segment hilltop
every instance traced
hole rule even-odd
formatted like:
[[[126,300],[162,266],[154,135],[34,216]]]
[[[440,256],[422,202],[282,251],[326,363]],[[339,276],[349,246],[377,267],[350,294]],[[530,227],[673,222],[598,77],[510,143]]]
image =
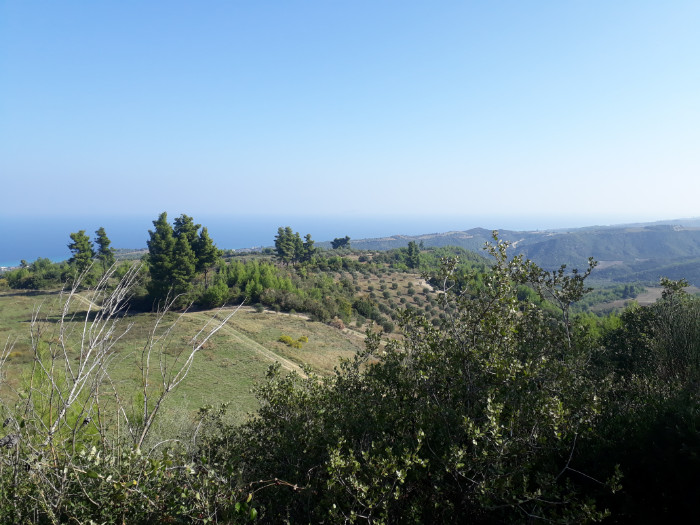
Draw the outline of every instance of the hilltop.
[[[661,275],[674,279],[684,278],[695,284],[700,284],[700,219],[694,218],[647,223],[536,231],[499,230],[499,237],[512,243],[515,252],[522,254],[546,269],[554,269],[564,264],[570,267],[585,267],[589,256],[600,262],[593,278],[600,281],[629,282],[634,281],[657,282]],[[491,240],[492,231],[482,228],[474,228],[469,230],[415,235],[395,235],[379,238],[352,240],[352,246],[357,249],[382,251],[405,247],[411,242],[421,243],[425,247],[457,246],[468,250],[480,252],[486,241]],[[323,247],[330,247],[330,243],[317,243]]]

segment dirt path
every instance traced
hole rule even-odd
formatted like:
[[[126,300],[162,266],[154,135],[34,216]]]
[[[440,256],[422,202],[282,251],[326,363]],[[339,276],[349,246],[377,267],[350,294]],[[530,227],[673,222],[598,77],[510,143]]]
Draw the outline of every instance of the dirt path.
[[[296,372],[302,377],[307,377],[300,366],[293,362],[277,354],[244,335],[232,327],[225,325],[219,330],[233,339],[233,340],[244,344],[257,353],[272,362],[279,362],[283,368],[291,372]],[[184,314],[190,317],[206,322],[210,320],[210,316],[207,313],[195,312]]]
[[[96,304],[86,297],[78,293],[77,293],[73,295],[73,297],[79,300],[92,308],[92,309],[96,310],[100,310],[101,308],[100,306]]]

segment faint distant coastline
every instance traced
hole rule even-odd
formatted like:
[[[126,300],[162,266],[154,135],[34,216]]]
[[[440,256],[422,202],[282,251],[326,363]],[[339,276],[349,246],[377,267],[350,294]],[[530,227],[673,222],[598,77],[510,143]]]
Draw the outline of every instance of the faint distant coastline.
[[[20,268],[21,266],[21,260],[14,260],[12,261],[5,261],[0,264],[0,273]],[[67,260],[67,257],[46,257],[53,263],[59,263]],[[29,265],[37,259],[33,259],[31,260],[25,260]]]
[[[475,225],[498,225],[499,231],[524,232],[605,230],[606,229],[681,225],[687,228],[700,227],[700,217],[642,223],[619,222],[610,226],[592,226],[605,218],[587,218],[487,217],[335,217],[329,218],[264,216],[238,217],[196,217],[197,221],[208,227],[210,236],[214,239],[219,248],[242,252],[273,245],[275,232],[279,226],[289,226],[295,231],[310,233],[319,246],[329,246],[331,238],[349,236],[355,248],[386,249],[404,246],[411,240],[426,236],[425,232],[466,232],[483,229],[490,236],[491,228],[475,228]],[[70,256],[67,246],[69,233],[84,229],[90,233],[103,225],[114,246],[142,246],[134,249],[120,249],[125,258],[138,259],[145,253],[148,229],[152,227],[152,217],[71,217],[48,220],[44,218],[27,219],[22,221],[4,220],[0,214],[0,267],[18,267],[22,259],[30,263],[41,257],[56,262],[66,261]],[[483,240],[477,238],[472,249],[481,249]],[[449,233],[434,234],[446,242]],[[568,223],[572,226],[567,228],[560,226]]]
[[[147,253],[147,248],[117,248],[115,251],[116,260],[135,260],[140,258]],[[0,273],[20,268],[21,266],[21,260],[15,260],[13,261],[3,261],[0,265]],[[43,258],[48,258],[53,263],[60,263],[68,260],[68,258],[64,256],[60,257],[40,257]],[[29,265],[37,259],[27,260],[25,259]]]

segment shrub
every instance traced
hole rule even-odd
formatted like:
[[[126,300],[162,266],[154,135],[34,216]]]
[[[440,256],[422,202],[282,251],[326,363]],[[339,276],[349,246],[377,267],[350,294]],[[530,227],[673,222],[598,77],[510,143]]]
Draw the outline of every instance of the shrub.
[[[345,325],[341,318],[337,318],[339,317],[334,317],[329,323],[329,325],[333,327],[341,330],[345,329]]]
[[[229,293],[229,289],[225,282],[221,281],[210,286],[201,296],[199,300],[200,305],[205,308],[216,308],[224,305],[228,299]]]
[[[301,349],[302,347],[302,343],[301,339],[297,340],[295,340],[291,337],[287,335],[283,334],[278,339],[278,341],[283,343],[288,346],[292,348]]]
[[[484,291],[476,297],[451,293],[443,300],[456,311],[454,322],[437,330],[419,316],[404,318],[402,340],[381,342],[378,336],[368,334],[366,350],[353,360],[344,362],[333,376],[303,378],[271,370],[268,383],[259,390],[262,410],[242,427],[231,452],[240,475],[243,480],[285,480],[255,494],[266,521],[350,523],[360,516],[377,523],[451,523],[469,521],[481,523],[530,523],[533,519],[582,523],[603,519],[590,496],[592,484],[576,461],[577,444],[593,438],[604,383],[591,376],[591,348],[570,337],[566,316],[556,319],[534,306],[523,313],[517,309],[516,285],[528,279],[536,279],[562,297],[577,297],[584,274],[575,274],[570,281],[549,281],[551,275],[518,258],[511,262],[505,258],[505,244],[490,247],[497,263],[484,277]],[[298,437],[304,435],[304,448],[298,446]],[[609,463],[605,476],[615,474]]]

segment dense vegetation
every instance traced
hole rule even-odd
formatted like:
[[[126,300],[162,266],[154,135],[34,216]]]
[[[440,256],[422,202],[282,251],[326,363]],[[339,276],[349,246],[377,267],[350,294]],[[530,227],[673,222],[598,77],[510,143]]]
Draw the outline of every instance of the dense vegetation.
[[[31,322],[34,368],[19,391],[1,401],[5,432],[0,473],[1,522],[175,522],[408,523],[513,523],[533,521],[639,523],[679,520],[692,513],[700,494],[696,478],[700,467],[700,300],[683,292],[687,282],[663,280],[664,296],[651,306],[631,305],[618,315],[600,316],[574,313],[589,291],[584,284],[595,264],[583,272],[546,271],[520,256],[508,257],[506,243],[497,240],[489,248],[490,259],[452,248],[426,249],[416,244],[384,253],[352,252],[346,245],[325,253],[287,228],[279,228],[275,259],[256,256],[198,263],[195,247],[207,233],[185,215],[170,230],[164,213],[150,236],[147,286],[139,285],[137,265],[97,269],[85,265],[72,290],[94,278],[97,288],[92,300],[103,308],[85,317],[84,330],[67,330],[71,308]],[[168,329],[158,325],[145,343],[141,361],[142,388],[126,400],[109,375],[112,360],[118,357],[124,310],[135,295],[157,291],[174,308],[181,296],[211,307],[233,300],[310,313],[318,320],[348,323],[373,318],[391,332],[398,323],[401,337],[383,338],[368,330],[365,351],[339,365],[332,376],[285,374],[276,366],[257,390],[261,410],[241,426],[227,422],[226,407],[203,407],[186,435],[164,436],[153,431],[162,400],[179,384],[208,335],[195,338],[189,347],[178,350],[167,342]],[[76,274],[79,258],[63,266],[40,261],[6,275],[7,283],[42,282]],[[182,264],[193,271],[159,275],[179,289],[177,295],[153,285],[156,264]],[[418,268],[429,274],[425,288],[399,282],[398,276]],[[605,293],[630,298],[641,290],[629,285]],[[306,340],[283,335],[281,343],[298,349]],[[87,253],[84,232],[71,239]],[[359,276],[371,277],[378,284],[360,285]],[[404,286],[405,294],[401,303],[393,293]]]

